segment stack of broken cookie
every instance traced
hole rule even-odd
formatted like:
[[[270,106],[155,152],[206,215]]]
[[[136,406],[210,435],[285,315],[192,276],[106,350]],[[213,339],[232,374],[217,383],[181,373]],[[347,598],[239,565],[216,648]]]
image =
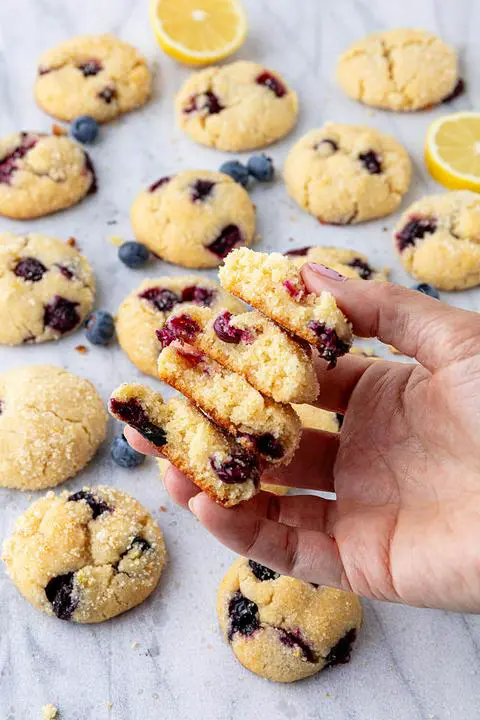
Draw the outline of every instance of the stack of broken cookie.
[[[158,361],[158,375],[167,383],[185,396],[165,402],[160,394],[142,385],[125,383],[111,395],[110,410],[115,417],[133,427],[199,487],[222,506],[230,507],[253,497],[258,491],[261,474],[268,466],[290,462],[300,441],[301,422],[290,403],[314,403],[319,390],[312,357],[312,347],[333,368],[338,357],[350,351],[353,330],[330,293],[307,293],[296,261],[277,253],[267,254],[241,248],[229,253],[219,273],[220,282],[224,289],[253,308],[235,314],[226,308],[211,308],[185,304],[171,314],[157,335],[162,349]]]

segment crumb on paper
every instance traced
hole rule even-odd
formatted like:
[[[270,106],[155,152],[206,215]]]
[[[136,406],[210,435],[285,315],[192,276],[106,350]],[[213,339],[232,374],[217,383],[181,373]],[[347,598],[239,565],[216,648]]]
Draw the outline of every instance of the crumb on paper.
[[[109,225],[114,225],[118,224],[118,221],[114,219],[110,219],[112,220],[108,220],[106,224]]]
[[[137,641],[133,641],[135,642],[132,642],[131,647],[133,649],[135,649],[139,647],[140,645],[141,644]]]
[[[109,701],[108,700],[105,704],[108,711],[111,711],[113,707],[113,702]]]
[[[55,720],[59,717],[58,713],[58,709],[54,705],[50,703],[42,707],[43,720]]]
[[[383,232],[388,232],[389,229],[388,226],[383,226],[382,229]]]
[[[90,351],[89,350],[85,345],[78,345],[74,348],[78,353],[82,354],[86,354]]]
[[[167,508],[163,505],[162,504],[159,508],[160,512],[167,512]]]
[[[56,136],[63,136],[67,135],[67,130],[63,127],[57,124],[58,123],[53,123],[51,127],[52,130],[52,134]]]
[[[72,237],[69,237],[66,243],[68,246],[73,248],[77,250],[80,250],[80,248],[77,242],[76,238],[71,236]]]
[[[106,239],[112,244],[116,247],[120,247],[124,242],[123,238],[117,235],[111,235]]]

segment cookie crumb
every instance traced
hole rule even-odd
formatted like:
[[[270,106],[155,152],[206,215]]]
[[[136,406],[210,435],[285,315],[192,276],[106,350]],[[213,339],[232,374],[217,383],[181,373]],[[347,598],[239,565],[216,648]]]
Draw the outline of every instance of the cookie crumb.
[[[51,127],[52,131],[52,134],[56,136],[63,136],[67,135],[67,132],[65,128],[55,123],[53,123]]]
[[[141,644],[137,641],[135,641],[131,644],[131,648],[134,649],[138,648],[140,645]]]
[[[388,226],[384,226],[383,228],[382,226],[382,231],[384,232],[388,232],[389,229]]]
[[[111,711],[113,707],[113,703],[111,701],[107,701],[105,704],[107,710],[110,711]]]
[[[165,506],[161,505],[159,508],[160,512],[167,512],[167,508]]]
[[[118,221],[114,219],[110,220],[108,220],[106,224],[109,225],[114,225],[118,224]]]
[[[69,237],[66,243],[68,246],[73,248],[77,250],[80,250],[80,248],[75,237]]]
[[[43,706],[42,710],[43,720],[55,720],[59,717],[58,713],[58,709],[52,704],[46,704],[48,705]]]
[[[120,247],[124,242],[123,238],[119,236],[115,235],[111,235],[108,237],[108,241],[116,247]]]
[[[89,351],[89,349],[84,345],[76,345],[74,349],[81,354],[87,354]]]

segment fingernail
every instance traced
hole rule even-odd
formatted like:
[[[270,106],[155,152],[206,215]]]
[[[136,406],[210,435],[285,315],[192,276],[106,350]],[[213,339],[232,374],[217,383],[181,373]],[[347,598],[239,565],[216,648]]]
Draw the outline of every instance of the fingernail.
[[[307,266],[313,272],[317,274],[335,281],[344,282],[348,279],[347,278],[333,269],[328,267],[321,264],[313,263],[308,263]]]
[[[196,496],[194,496],[188,501],[188,505],[189,509],[196,518],[196,511],[195,504]]]

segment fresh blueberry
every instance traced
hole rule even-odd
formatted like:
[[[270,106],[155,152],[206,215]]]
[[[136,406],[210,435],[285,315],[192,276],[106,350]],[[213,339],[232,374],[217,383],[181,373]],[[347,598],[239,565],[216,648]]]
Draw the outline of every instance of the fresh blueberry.
[[[220,167],[220,172],[230,176],[231,178],[244,187],[247,187],[248,183],[249,176],[249,172],[245,166],[241,162],[234,160],[223,163]]]
[[[87,319],[85,324],[86,330],[86,337],[93,345],[107,345],[113,337],[115,329],[112,315],[105,311],[95,311],[90,314]]]
[[[247,163],[247,168],[250,175],[260,182],[271,182],[274,177],[274,167],[272,159],[264,154],[251,156]]]
[[[418,291],[431,297],[436,299],[440,299],[440,294],[435,288],[430,285],[426,283],[420,283],[422,284],[414,285],[413,289]]]
[[[118,252],[119,259],[129,268],[137,269],[143,267],[148,262],[150,254],[145,245],[134,241],[130,241],[122,244],[119,249]]]
[[[129,444],[123,434],[115,438],[112,443],[111,450],[111,454],[112,458],[116,464],[124,468],[133,468],[142,464],[145,460],[145,456],[137,451],[129,445]]]
[[[85,143],[93,143],[97,136],[99,128],[96,119],[90,116],[79,116],[73,120],[70,129],[71,134],[77,142]]]

